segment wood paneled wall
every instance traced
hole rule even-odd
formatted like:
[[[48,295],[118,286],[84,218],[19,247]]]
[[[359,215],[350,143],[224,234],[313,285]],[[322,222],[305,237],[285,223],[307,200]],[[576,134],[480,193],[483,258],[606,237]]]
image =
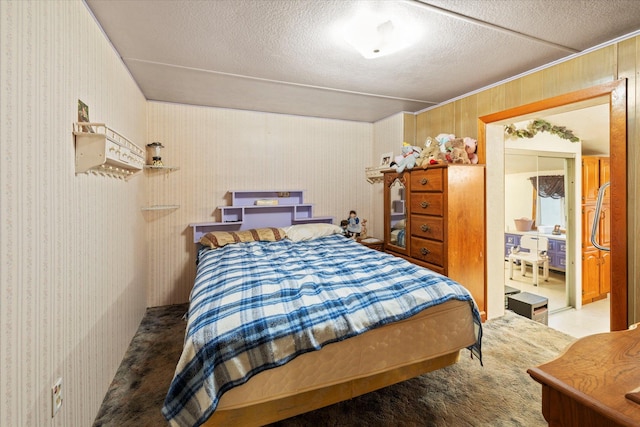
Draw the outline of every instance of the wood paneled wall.
[[[629,322],[637,322],[640,318],[640,270],[638,266],[638,250],[635,242],[640,241],[640,226],[637,213],[640,209],[640,177],[636,171],[640,160],[640,151],[637,144],[640,139],[640,130],[637,125],[640,113],[637,107],[637,102],[640,92],[637,81],[640,68],[640,37],[635,37],[605,47],[500,84],[477,93],[472,94],[418,114],[416,135],[418,143],[428,136],[434,136],[440,133],[453,133],[460,136],[469,136],[477,138],[477,118],[483,116],[556,96],[620,79],[627,79],[627,95],[628,133],[627,142],[628,219],[629,313]],[[484,147],[478,146],[480,158],[485,160],[487,151],[498,149],[490,146]],[[502,292],[499,288],[492,290],[492,284],[488,283],[490,293]],[[487,203],[487,208],[491,209],[491,198]],[[488,176],[495,171],[488,171]]]

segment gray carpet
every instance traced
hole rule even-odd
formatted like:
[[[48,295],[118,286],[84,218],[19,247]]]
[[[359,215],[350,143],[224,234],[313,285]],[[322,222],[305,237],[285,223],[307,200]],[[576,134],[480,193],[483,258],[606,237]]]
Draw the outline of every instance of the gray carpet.
[[[559,354],[574,338],[507,311],[505,316],[485,322],[483,345],[484,368],[464,350],[458,364],[343,402],[277,423],[273,427],[328,426],[492,426],[522,426],[531,427],[547,425],[541,414],[541,387],[528,376],[527,369],[545,362]],[[149,308],[112,383],[94,423],[94,427],[103,426],[166,426],[160,410],[180,353],[186,323],[182,318],[187,309],[186,305]]]

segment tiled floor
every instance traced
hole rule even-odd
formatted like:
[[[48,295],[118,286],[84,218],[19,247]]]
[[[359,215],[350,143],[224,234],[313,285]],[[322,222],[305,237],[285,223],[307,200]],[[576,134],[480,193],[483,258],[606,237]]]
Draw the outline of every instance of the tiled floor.
[[[518,289],[523,292],[527,292],[549,298],[549,313],[548,326],[578,338],[585,336],[609,331],[609,298],[585,305],[579,310],[572,308],[566,308],[564,274],[551,271],[547,282],[542,281],[541,273],[539,286],[533,286],[531,268],[527,270],[526,276],[522,277],[519,268],[514,268],[514,280],[509,279],[508,263],[505,263],[505,285]]]

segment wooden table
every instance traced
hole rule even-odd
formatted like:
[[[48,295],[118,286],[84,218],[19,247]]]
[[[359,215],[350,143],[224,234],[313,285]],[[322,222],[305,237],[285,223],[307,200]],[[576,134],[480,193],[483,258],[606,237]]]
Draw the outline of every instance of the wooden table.
[[[379,251],[383,251],[384,249],[384,241],[380,239],[373,237],[368,237],[366,238],[358,238],[357,241],[362,244],[368,247]]]
[[[640,426],[640,405],[626,398],[626,394],[640,388],[640,329],[634,326],[628,330],[599,334],[581,338],[568,347],[563,354],[550,362],[528,370],[532,378],[542,384],[542,413],[550,426],[604,427],[609,426]]]

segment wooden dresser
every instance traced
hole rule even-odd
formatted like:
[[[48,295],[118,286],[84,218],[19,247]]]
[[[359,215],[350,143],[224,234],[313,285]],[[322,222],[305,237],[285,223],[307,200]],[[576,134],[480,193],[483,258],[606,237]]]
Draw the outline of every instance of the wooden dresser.
[[[428,169],[416,168],[399,174],[392,170],[384,171],[385,251],[447,276],[459,282],[471,292],[484,318],[486,313],[485,260],[485,172],[484,165],[447,165],[430,165]]]

